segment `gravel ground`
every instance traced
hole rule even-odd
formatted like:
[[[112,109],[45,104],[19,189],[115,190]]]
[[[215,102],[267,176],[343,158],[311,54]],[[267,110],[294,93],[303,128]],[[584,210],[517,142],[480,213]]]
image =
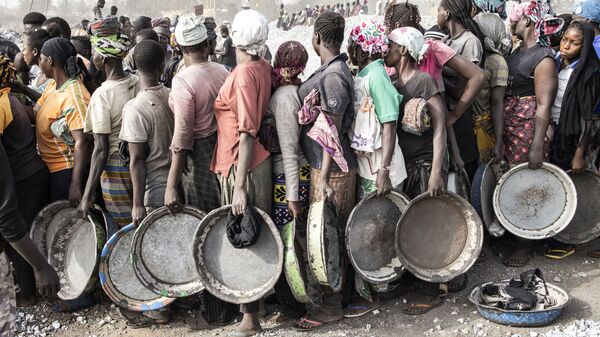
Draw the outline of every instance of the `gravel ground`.
[[[594,286],[600,283],[599,261],[587,258],[586,253],[593,248],[600,248],[600,241],[582,248],[574,255],[563,260],[555,261],[541,256],[542,247],[539,247],[537,256],[528,267],[517,269],[504,267],[500,262],[502,258],[486,249],[486,258],[481,258],[468,274],[469,278],[469,289],[485,281],[498,280],[514,276],[529,268],[538,267],[543,270],[546,280],[557,284],[569,292],[571,299],[562,316],[552,326],[543,328],[513,328],[492,323],[481,318],[467,299],[467,291],[449,296],[444,305],[425,315],[416,317],[403,315],[400,310],[405,306],[404,300],[411,297],[402,298],[384,303],[378,311],[357,319],[347,319],[311,333],[295,332],[291,327],[294,321],[288,320],[278,323],[267,320],[262,321],[266,331],[259,336],[287,337],[314,336],[366,337],[419,336],[443,336],[536,337],[577,337],[600,336],[600,294]],[[19,312],[18,336],[110,337],[183,336],[225,336],[235,326],[202,331],[191,331],[177,316],[170,325],[138,329],[131,329],[120,319],[115,307],[106,300],[102,304],[76,314],[58,314],[50,313],[48,303],[43,303],[33,308],[28,308]]]

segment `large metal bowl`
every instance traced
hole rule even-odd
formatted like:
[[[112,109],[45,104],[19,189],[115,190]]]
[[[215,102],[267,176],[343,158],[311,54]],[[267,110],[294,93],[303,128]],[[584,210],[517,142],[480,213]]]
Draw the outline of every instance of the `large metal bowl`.
[[[567,227],[553,238],[558,241],[569,244],[581,244],[589,242],[600,236],[600,177],[596,175],[593,171],[589,170],[581,174],[577,174],[568,172],[577,190],[577,209],[573,218]]]
[[[469,296],[469,301],[475,305],[480,315],[484,318],[490,321],[505,325],[517,327],[535,327],[548,325],[556,320],[561,315],[569,300],[569,296],[567,292],[555,285],[547,283],[548,295],[552,297],[556,300],[556,305],[544,310],[530,311],[505,310],[485,305],[481,303],[480,295],[482,287],[495,282],[489,282],[473,288]],[[507,282],[510,280],[506,280],[502,282]]]
[[[65,200],[61,200],[52,203],[43,208],[34,218],[30,232],[30,236],[36,247],[45,257],[48,257],[51,243],[52,243],[57,232],[64,227],[66,222],[76,218],[77,214],[76,208],[71,207],[70,201]]]
[[[575,186],[572,180],[563,170],[549,163],[544,163],[540,169],[532,170],[528,168],[528,163],[524,163],[514,167],[501,178],[494,193],[494,209],[500,223],[511,233],[522,238],[536,240],[550,238],[564,230],[573,218],[577,207],[577,194]]]
[[[53,239],[49,254],[49,264],[54,267],[60,277],[61,288],[58,294],[58,297],[65,300],[73,300],[90,291],[97,285],[98,276],[97,272],[99,260],[99,256],[106,239],[104,224],[98,222],[90,218],[86,219],[71,219],[62,223],[64,226],[57,231]]]
[[[310,299],[307,293],[306,264],[301,249],[297,247],[296,234],[296,222],[301,220],[296,219],[291,221],[282,227],[281,232],[284,248],[284,273],[292,294],[296,300],[302,303],[309,303]]]
[[[140,311],[157,310],[167,306],[175,300],[174,298],[163,297],[149,290],[140,282],[135,273],[130,257],[130,249],[135,231],[135,225],[131,224],[124,227],[108,239],[101,253],[99,268],[99,277],[101,285],[104,291],[113,302],[120,307],[132,311]]]
[[[365,197],[353,210],[348,220],[346,228],[346,248],[352,264],[356,272],[361,275],[364,279],[373,283],[382,283],[394,281],[400,277],[404,269],[396,254],[395,247],[395,237],[396,227],[401,216],[409,203],[408,198],[399,192],[392,192],[384,197],[378,197],[373,193]]]
[[[274,287],[281,274],[283,267],[283,244],[276,226],[267,214],[258,208],[254,208],[262,218],[261,230],[257,241],[251,246],[241,249],[236,249],[228,240],[226,231],[228,216],[231,206],[224,206],[211,212],[204,218],[193,237],[193,257],[201,281],[211,294],[227,302],[238,304],[254,302],[260,299]]]
[[[439,197],[433,197],[426,193],[419,196],[409,203],[398,223],[395,236],[395,247],[398,258],[404,267],[417,277],[428,282],[446,282],[468,271],[476,261],[481,251],[483,242],[483,227],[481,221],[474,208],[463,198],[453,193],[448,192]]]
[[[195,233],[206,213],[192,207],[184,206],[182,211],[172,215],[166,207],[162,207],[149,214],[141,223],[135,232],[131,248],[131,257],[135,273],[143,285],[156,294],[167,297],[186,297],[202,291],[204,287],[197,272],[192,254],[192,245]]]
[[[330,287],[335,291],[340,291],[343,284],[343,272],[342,263],[343,243],[339,220],[336,207],[333,201],[327,198],[320,201],[314,202],[310,205],[307,224],[307,233],[308,263],[316,280],[322,285]]]
[[[497,221],[493,206],[493,196],[497,183],[496,174],[493,165],[493,159],[490,163],[484,164],[479,167],[475,174],[471,188],[471,203],[477,211],[481,218],[484,225],[489,233],[494,237],[500,237],[504,235],[506,231]]]

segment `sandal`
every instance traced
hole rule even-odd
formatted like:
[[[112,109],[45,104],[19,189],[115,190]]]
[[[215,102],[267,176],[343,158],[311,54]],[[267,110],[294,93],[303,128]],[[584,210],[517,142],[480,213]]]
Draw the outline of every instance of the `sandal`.
[[[66,313],[75,312],[92,306],[96,304],[95,298],[91,294],[87,294],[73,300],[62,300],[52,305],[51,310],[54,312]]]
[[[547,250],[544,254],[545,257],[552,259],[559,260],[565,258],[574,254],[575,253],[575,249],[571,248],[569,249],[551,249]]]
[[[378,308],[378,306],[374,305],[373,306],[355,305],[350,304],[344,311],[344,317],[347,318],[354,318],[363,316],[370,312],[371,312]]]
[[[145,315],[144,312],[135,312],[120,308],[117,309],[121,317],[126,320],[126,325],[134,329],[142,328],[154,325],[168,324],[169,319],[156,319]]]
[[[297,331],[311,331],[324,326],[328,324],[328,323],[323,322],[307,318],[309,316],[305,316],[295,323],[293,328]]]
[[[440,298],[444,298],[448,296],[449,294],[448,284],[446,283],[440,283],[439,286],[439,294]]]
[[[600,258],[600,250],[594,250],[590,251],[587,255],[589,256],[587,257],[596,258]]]
[[[422,303],[416,303],[412,304],[408,307],[402,310],[404,314],[409,315],[421,315],[425,314],[442,305],[443,301],[439,298],[437,303],[428,304]]]
[[[467,287],[468,279],[466,274],[463,274],[458,276],[453,279],[447,284],[449,292],[454,293],[459,292],[463,290]]]

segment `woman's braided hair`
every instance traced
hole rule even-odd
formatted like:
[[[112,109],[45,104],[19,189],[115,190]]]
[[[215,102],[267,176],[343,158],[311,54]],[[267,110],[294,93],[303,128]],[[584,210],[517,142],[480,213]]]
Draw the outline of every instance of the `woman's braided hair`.
[[[388,33],[395,29],[395,24],[398,23],[400,27],[412,27],[424,33],[424,28],[420,24],[421,19],[419,11],[418,6],[410,3],[407,0],[406,3],[394,3],[389,6],[386,11],[384,18],[384,22],[386,30]]]
[[[345,19],[339,14],[332,12],[326,12],[318,17],[314,25],[314,31],[319,34],[321,39],[327,46],[338,47],[343,43],[345,31]]]
[[[481,42],[483,47],[485,44],[485,36],[482,32],[478,24],[472,19],[471,14],[473,4],[471,0],[442,0],[442,6],[455,18],[468,30],[478,37]]]

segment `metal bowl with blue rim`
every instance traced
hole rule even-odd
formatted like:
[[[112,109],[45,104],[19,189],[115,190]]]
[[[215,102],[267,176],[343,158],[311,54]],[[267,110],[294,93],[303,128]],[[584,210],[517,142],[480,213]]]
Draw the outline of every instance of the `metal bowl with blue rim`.
[[[481,290],[486,286],[495,282],[488,282],[475,287],[471,292],[468,298],[470,302],[476,306],[479,313],[483,318],[493,322],[505,325],[517,327],[534,327],[545,326],[550,324],[558,319],[567,305],[569,300],[569,296],[567,292],[559,287],[550,283],[546,283],[548,294],[555,302],[552,306],[542,310],[528,311],[505,310],[489,306],[482,303],[481,296]],[[500,282],[509,282],[507,280]]]
[[[113,302],[120,307],[132,311],[140,311],[157,310],[167,306],[176,299],[158,295],[148,289],[140,282],[135,273],[130,256],[130,250],[135,230],[135,226],[131,223],[118,231],[108,239],[101,253],[99,268],[99,277],[101,285],[104,291]]]

